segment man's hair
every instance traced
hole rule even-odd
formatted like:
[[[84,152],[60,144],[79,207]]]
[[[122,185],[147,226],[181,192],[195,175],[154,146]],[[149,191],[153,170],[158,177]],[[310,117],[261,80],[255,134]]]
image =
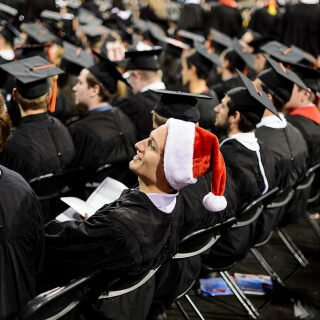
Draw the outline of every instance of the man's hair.
[[[229,116],[233,115],[237,110],[240,114],[240,120],[238,124],[238,127],[239,131],[244,132],[244,133],[253,131],[255,128],[255,126],[247,119],[245,115],[236,108],[236,104],[230,99],[227,103],[228,109],[229,107],[228,116]]]
[[[100,81],[90,72],[87,75],[87,79],[88,87],[91,88],[97,85],[100,87],[99,94],[101,101],[106,102],[111,102],[114,96]]]
[[[197,77],[200,79],[208,80],[206,79],[208,79],[208,75],[204,72],[199,69],[195,64],[191,63],[190,58],[191,55],[186,57],[186,61],[188,69],[190,69],[192,65],[194,65],[196,70]]]
[[[4,100],[0,94],[0,152],[2,149],[3,145],[10,134],[11,124],[11,120],[5,104]]]
[[[168,119],[159,115],[157,112],[154,111],[152,112],[153,116],[153,122],[159,126],[163,125],[164,124],[165,124]]]
[[[48,105],[47,96],[50,93],[48,92],[47,92],[39,97],[37,98],[31,99],[27,99],[22,96],[17,89],[17,103],[19,104],[23,111],[32,110],[41,110],[39,109],[47,110]]]
[[[280,112],[284,109],[285,103],[274,91],[269,88],[263,83],[261,83],[261,87],[264,92],[271,95],[273,99],[273,104],[278,112]]]
[[[148,81],[146,82],[153,81],[155,77],[161,79],[162,79],[163,75],[163,73],[160,69],[155,71],[153,70],[140,70],[139,68],[139,71],[143,80]]]
[[[310,94],[309,99],[308,97],[309,102],[314,102],[315,98],[315,94],[311,91],[309,92]],[[298,93],[299,92],[303,90],[306,90],[297,85],[298,89]]]

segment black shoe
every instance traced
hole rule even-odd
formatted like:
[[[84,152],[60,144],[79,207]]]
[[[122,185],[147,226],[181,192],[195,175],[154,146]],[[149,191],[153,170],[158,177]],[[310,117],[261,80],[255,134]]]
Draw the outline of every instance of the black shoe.
[[[167,319],[167,315],[165,306],[160,302],[158,301],[153,301],[150,307],[147,318],[146,320],[163,320]]]

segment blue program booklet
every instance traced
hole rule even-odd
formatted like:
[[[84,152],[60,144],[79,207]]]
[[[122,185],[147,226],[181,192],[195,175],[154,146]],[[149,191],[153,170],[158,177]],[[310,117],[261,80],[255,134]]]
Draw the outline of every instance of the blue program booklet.
[[[233,277],[235,281],[241,290],[246,294],[262,295],[271,293],[273,291],[273,287],[271,279],[269,276],[265,275],[245,274],[235,273]],[[213,278],[208,278],[200,279],[200,284],[201,292],[202,296],[211,296],[232,295],[233,293],[225,282],[222,277],[215,277]]]

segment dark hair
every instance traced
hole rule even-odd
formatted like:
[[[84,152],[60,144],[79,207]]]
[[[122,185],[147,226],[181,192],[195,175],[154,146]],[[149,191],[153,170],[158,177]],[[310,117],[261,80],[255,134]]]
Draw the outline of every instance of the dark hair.
[[[100,98],[101,96],[101,101],[110,102],[111,102],[115,94],[113,94],[96,78],[90,71],[87,75],[87,79],[88,87],[91,88],[97,85],[100,87],[99,94]]]
[[[269,88],[263,83],[261,83],[261,87],[264,92],[271,95],[273,99],[273,104],[278,112],[281,112],[283,109],[285,105],[285,103],[279,96],[274,93],[274,91]]]
[[[192,62],[192,56],[195,54],[192,54],[186,57],[186,62],[189,70],[193,64],[196,68],[196,73],[198,78],[201,79],[207,80],[208,78],[208,74],[204,72],[198,67],[193,63]]]
[[[239,131],[244,132],[244,133],[253,131],[255,129],[255,125],[250,121],[247,119],[244,113],[239,111],[236,107],[235,101],[234,103],[231,98],[230,99],[227,103],[228,109],[229,107],[228,116],[229,116],[233,115],[237,110],[240,114],[240,120],[238,124],[238,127]]]
[[[4,100],[0,94],[0,152],[2,149],[3,145],[8,137],[9,137],[11,128],[11,120],[5,104]]]

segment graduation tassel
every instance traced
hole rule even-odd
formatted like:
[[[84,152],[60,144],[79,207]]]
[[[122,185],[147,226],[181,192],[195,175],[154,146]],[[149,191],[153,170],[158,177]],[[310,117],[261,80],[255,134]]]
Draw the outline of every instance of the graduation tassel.
[[[48,111],[51,113],[54,113],[55,111],[56,102],[57,94],[57,76],[54,76],[53,79],[52,92],[51,99],[50,103],[48,107]]]
[[[268,10],[267,10],[269,14],[274,16],[275,15],[277,14],[276,4],[275,0],[270,0],[268,8]]]

